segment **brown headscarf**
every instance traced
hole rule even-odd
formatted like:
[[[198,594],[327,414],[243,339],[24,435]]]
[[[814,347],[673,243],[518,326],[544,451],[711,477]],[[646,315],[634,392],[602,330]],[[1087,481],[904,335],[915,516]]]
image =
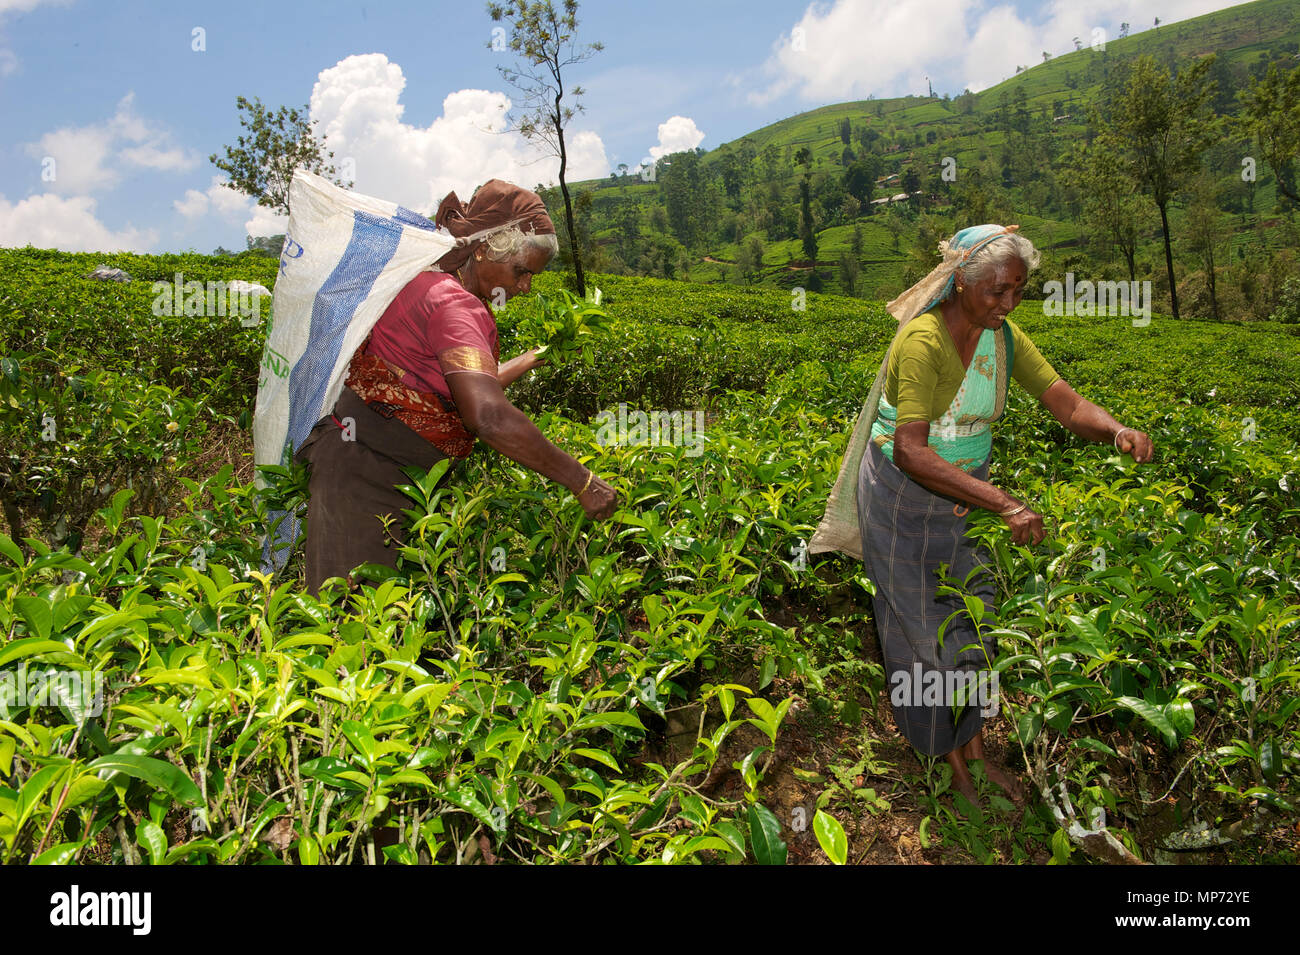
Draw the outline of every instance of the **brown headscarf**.
[[[454,237],[463,238],[490,229],[514,223],[525,233],[554,234],[555,228],[540,197],[535,193],[499,179],[492,179],[481,185],[474,193],[468,206],[464,206],[454,192],[449,193],[439,205],[435,218],[436,225],[447,229]],[[444,272],[455,271],[467,261],[473,249],[472,243],[455,248],[439,259],[437,265]]]

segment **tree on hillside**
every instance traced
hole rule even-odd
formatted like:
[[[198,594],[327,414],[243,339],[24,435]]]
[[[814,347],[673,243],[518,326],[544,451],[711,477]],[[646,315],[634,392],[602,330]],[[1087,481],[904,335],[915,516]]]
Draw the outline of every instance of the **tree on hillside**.
[[[1213,89],[1206,77],[1215,57],[1212,53],[1173,77],[1150,56],[1142,56],[1133,67],[1124,90],[1111,108],[1110,141],[1119,152],[1134,183],[1154,200],[1160,214],[1171,303],[1171,314],[1176,320],[1179,315],[1168,212],[1169,204],[1199,170],[1201,154],[1218,134],[1219,120],[1207,108]]]
[[[563,11],[558,11],[550,0],[512,0],[506,3],[487,3],[487,12],[494,22],[508,23],[508,48],[522,58],[522,66],[498,68],[505,80],[522,94],[524,115],[519,119],[518,130],[525,138],[543,145],[559,158],[559,185],[563,198],[577,293],[585,296],[585,277],[573,206],[566,178],[567,152],[565,129],[575,114],[583,109],[580,101],[584,91],[577,85],[568,93],[573,106],[565,106],[564,74],[569,67],[582,63],[604,47],[598,42],[579,45],[576,41],[578,0],[563,0]]]
[[[635,259],[641,233],[641,207],[635,200],[626,200],[620,204],[618,215],[618,228],[616,236],[616,241],[619,255],[625,263],[631,264]]]
[[[659,181],[669,225],[680,242],[687,248],[695,248],[715,225],[717,212],[716,191],[701,166],[699,156],[692,150],[665,157],[670,161]]]
[[[904,167],[900,179],[900,183],[904,192],[910,196],[920,190],[923,182],[924,167],[917,160],[913,160]]]
[[[1065,176],[1068,185],[1077,186],[1083,198],[1083,217],[1085,229],[1097,240],[1113,247],[1125,260],[1130,281],[1136,280],[1136,254],[1143,228],[1143,209],[1150,209],[1134,191],[1120,161],[1118,145],[1107,136],[1102,136],[1089,145],[1078,144],[1072,162],[1067,168]]]
[[[887,231],[891,234],[892,242],[892,247],[895,252],[899,251],[900,238],[906,229],[906,225],[903,221],[897,206],[891,204],[883,223]]]
[[[729,198],[735,200],[739,199],[745,180],[745,169],[735,155],[729,150],[725,150],[717,162],[725,194]]]
[[[1239,94],[1244,106],[1238,122],[1244,132],[1256,141],[1261,156],[1273,171],[1279,192],[1294,202],[1300,203],[1300,188],[1297,184],[1296,165],[1300,158],[1300,67],[1293,69],[1285,77],[1274,62],[1261,82],[1252,79],[1250,89]]]
[[[289,188],[294,171],[300,167],[329,179],[348,189],[353,182],[338,179],[335,167],[329,162],[334,156],[315,135],[315,121],[309,118],[307,105],[298,110],[282,107],[271,113],[256,96],[251,102],[240,95],[236,101],[241,125],[249,134],[239,136],[234,147],[226,146],[224,160],[213,153],[208,160],[229,177],[229,187],[256,199],[258,203],[283,214],[289,213]]]
[[[850,239],[849,249],[841,255],[839,263],[842,280],[847,294],[854,297],[859,291],[858,281],[861,273],[861,261],[864,244],[864,238],[861,225],[855,221]]]
[[[818,248],[814,222],[811,209],[811,188],[809,175],[805,174],[800,183],[800,223],[799,232],[802,248],[805,256],[815,267]]]
[[[879,161],[873,156],[868,156],[851,163],[843,175],[843,183],[847,192],[865,206],[870,202],[873,197],[875,182],[878,175]]]
[[[1187,225],[1189,244],[1198,257],[1205,275],[1211,318],[1217,321],[1221,318],[1217,294],[1216,269],[1225,263],[1223,249],[1226,237],[1221,220],[1221,212],[1218,202],[1218,188],[1211,175],[1202,169],[1191,188],[1191,199],[1187,211]]]
[[[860,262],[850,252],[846,251],[839,258],[840,275],[845,293],[849,296],[855,296],[861,269]]]
[[[565,270],[575,267],[575,254],[589,267],[598,271],[602,268],[597,260],[600,250],[593,240],[592,233],[593,203],[591,190],[585,190],[577,193],[573,202],[573,219],[575,232],[571,234],[568,229],[567,222],[561,221],[557,226],[557,236],[559,248],[556,258],[556,263],[560,269]],[[554,190],[548,190],[550,197],[554,200]]]
[[[753,284],[756,278],[761,274],[765,249],[760,237],[753,235],[744,241],[740,247],[737,263],[741,275],[748,284]]]

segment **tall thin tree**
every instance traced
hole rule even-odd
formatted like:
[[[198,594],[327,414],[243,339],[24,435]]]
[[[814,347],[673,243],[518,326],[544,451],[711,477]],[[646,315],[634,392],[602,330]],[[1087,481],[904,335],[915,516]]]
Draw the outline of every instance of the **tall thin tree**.
[[[518,130],[526,139],[543,144],[559,159],[559,183],[565,206],[565,216],[574,265],[576,290],[585,296],[585,278],[572,202],[566,178],[568,159],[564,129],[576,113],[582,111],[581,98],[585,91],[578,85],[566,91],[564,76],[567,69],[588,59],[604,47],[598,42],[580,44],[576,41],[578,2],[574,0],[563,0],[562,12],[549,0],[512,0],[506,3],[487,3],[487,10],[493,21],[508,24],[506,47],[520,57],[521,63],[514,67],[498,67],[504,79],[523,95],[522,114],[518,122]],[[566,93],[573,106],[566,105]]]
[[[1187,188],[1200,168],[1201,156],[1217,135],[1220,123],[1209,108],[1214,83],[1207,78],[1214,61],[1213,53],[1184,69],[1174,78],[1149,55],[1140,57],[1131,71],[1126,86],[1113,105],[1112,143],[1119,149],[1132,179],[1156,203],[1161,220],[1172,317],[1178,319],[1179,313],[1169,222],[1168,207],[1174,196]]]

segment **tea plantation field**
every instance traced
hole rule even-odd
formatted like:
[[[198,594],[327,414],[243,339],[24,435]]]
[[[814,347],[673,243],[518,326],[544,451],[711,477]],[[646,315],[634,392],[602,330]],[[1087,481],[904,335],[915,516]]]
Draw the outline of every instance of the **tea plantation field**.
[[[267,509],[302,502],[305,476],[293,470],[254,490],[249,425],[266,327],[229,316],[155,315],[153,281],[275,281],[276,261],[258,257],[87,255],[0,249],[0,861],[15,863],[916,862],[1296,862],[1300,759],[1300,329],[1281,325],[1045,317],[1036,302],[1013,316],[1076,389],[1154,438],[1157,460],[1143,467],[1075,439],[1015,387],[996,435],[992,479],[1043,512],[1050,535],[1037,549],[1012,546],[999,519],[980,511],[973,530],[990,549],[999,587],[997,611],[976,621],[999,636],[1000,713],[987,725],[993,752],[1031,784],[1030,806],[1019,810],[981,779],[981,807],[957,814],[946,764],[918,758],[893,729],[861,564],[804,552],[837,472],[849,430],[895,327],[880,302],[601,276],[610,327],[593,345],[593,360],[544,369],[509,392],[549,436],[617,486],[626,505],[609,522],[593,526],[570,494],[483,448],[443,491],[435,473],[412,478],[409,538],[398,573],[307,596],[297,556],[278,577],[261,573],[259,533]],[[618,407],[704,412],[699,446],[601,445],[594,416]],[[526,348],[542,305],[527,296],[500,313],[503,358]],[[131,284],[86,279],[100,262],[127,270]],[[560,278],[547,273],[534,287],[554,299]]]

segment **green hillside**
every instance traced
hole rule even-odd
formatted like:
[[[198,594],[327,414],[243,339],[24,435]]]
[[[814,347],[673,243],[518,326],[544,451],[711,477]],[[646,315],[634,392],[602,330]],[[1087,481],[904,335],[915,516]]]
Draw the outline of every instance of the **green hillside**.
[[[890,298],[927,269],[935,241],[968,224],[1013,220],[1045,253],[1044,274],[1072,270],[1098,278],[1127,277],[1122,261],[1086,219],[1084,192],[1073,177],[1074,150],[1097,135],[1138,56],[1149,56],[1175,73],[1212,52],[1213,112],[1228,119],[1240,115],[1237,94],[1274,64],[1286,72],[1300,64],[1300,7],[1288,0],[1261,0],[1090,47],[1091,37],[1078,37],[1082,49],[1033,64],[1007,64],[1008,80],[977,94],[868,100],[831,105],[791,117],[709,150],[663,157],[652,172],[632,170],[577,184],[578,230],[597,271],[788,287],[827,288],[868,298]],[[1202,156],[1217,217],[1215,267],[1220,313],[1261,319],[1277,311],[1284,276],[1298,274],[1296,204],[1277,193],[1274,170],[1259,160],[1255,181],[1242,181],[1242,159],[1258,151],[1245,135],[1230,127]],[[1190,190],[1175,197],[1170,214],[1179,297],[1187,314],[1209,315],[1205,267],[1188,234]],[[1168,289],[1155,205],[1144,202],[1136,269],[1167,302]],[[816,250],[815,265],[801,236],[801,184],[807,180]],[[557,192],[546,196],[558,223],[564,218]],[[882,201],[907,192],[905,202]]]

